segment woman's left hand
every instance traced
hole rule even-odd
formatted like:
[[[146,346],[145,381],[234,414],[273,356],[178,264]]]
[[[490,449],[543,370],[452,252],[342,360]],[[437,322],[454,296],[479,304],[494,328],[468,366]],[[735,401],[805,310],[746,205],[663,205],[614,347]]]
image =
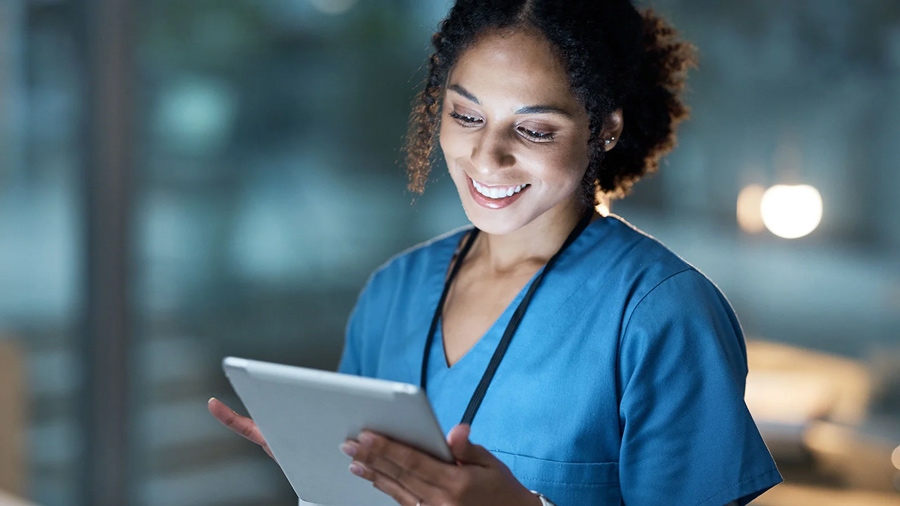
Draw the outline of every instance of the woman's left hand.
[[[506,466],[481,446],[472,444],[468,439],[469,425],[458,425],[451,430],[447,438],[450,449],[457,462],[453,464],[445,463],[409,446],[368,431],[361,433],[357,440],[348,440],[342,446],[342,450],[354,459],[351,465],[351,471],[374,484],[376,488],[391,496],[402,506],[442,506],[446,505],[471,506],[485,505],[496,506],[540,506],[540,499],[519,483]]]

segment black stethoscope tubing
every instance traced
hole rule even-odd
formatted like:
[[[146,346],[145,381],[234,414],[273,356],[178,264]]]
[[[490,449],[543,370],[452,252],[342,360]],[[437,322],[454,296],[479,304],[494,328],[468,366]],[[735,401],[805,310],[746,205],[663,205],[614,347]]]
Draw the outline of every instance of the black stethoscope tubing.
[[[516,309],[507,326],[477,387],[470,400],[460,423],[471,424],[479,408],[499,366],[534,294],[546,275],[551,269],[561,255],[578,237],[590,222],[593,215],[593,209],[589,208],[560,248],[549,260],[529,288],[526,294]],[[435,334],[442,312],[447,295],[454,279],[479,233],[478,229],[474,228],[460,251],[447,279],[433,317],[425,344],[421,371],[420,386],[423,391],[427,391],[427,376],[429,357]]]

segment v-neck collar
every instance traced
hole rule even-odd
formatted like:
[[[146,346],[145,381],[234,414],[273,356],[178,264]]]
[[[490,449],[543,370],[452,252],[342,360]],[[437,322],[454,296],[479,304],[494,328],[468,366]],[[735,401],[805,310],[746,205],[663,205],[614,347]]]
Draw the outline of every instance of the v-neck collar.
[[[433,377],[456,372],[461,369],[467,369],[470,362],[481,362],[486,365],[502,335],[502,330],[511,318],[514,311],[535,279],[546,267],[542,266],[519,291],[515,297],[488,329],[452,366],[448,365],[446,350],[444,345],[443,316],[438,323],[432,348],[428,352],[429,361],[428,365],[429,383]],[[432,264],[429,279],[430,308],[432,313],[439,303],[442,290],[454,256],[458,251],[467,234],[476,227],[468,225],[448,234],[436,261]],[[601,217],[588,225],[560,260],[561,261],[577,250],[579,243],[584,243],[592,228],[596,228],[598,222],[604,221],[606,217]]]
[[[471,355],[474,350],[478,356],[482,354],[480,348],[487,348],[487,358],[489,359],[499,340],[505,327],[511,318],[514,311],[537,276],[545,269],[543,265],[519,291],[514,298],[480,338],[453,364],[449,365],[444,341],[443,324],[443,317],[440,318],[436,331],[435,341],[439,346],[442,369],[448,371],[452,370]]]

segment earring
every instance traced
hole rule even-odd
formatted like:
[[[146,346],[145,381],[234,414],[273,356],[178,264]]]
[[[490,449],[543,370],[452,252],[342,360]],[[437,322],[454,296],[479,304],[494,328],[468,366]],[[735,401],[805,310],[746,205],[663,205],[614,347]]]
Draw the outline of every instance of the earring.
[[[605,145],[609,145],[611,142],[615,140],[615,138],[614,136],[610,138],[605,140]]]

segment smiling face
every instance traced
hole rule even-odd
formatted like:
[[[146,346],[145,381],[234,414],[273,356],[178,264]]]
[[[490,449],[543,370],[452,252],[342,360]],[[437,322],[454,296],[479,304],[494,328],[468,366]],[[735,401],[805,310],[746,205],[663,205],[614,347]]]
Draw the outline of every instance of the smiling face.
[[[572,222],[582,209],[579,191],[589,160],[589,118],[584,108],[572,94],[564,66],[544,37],[532,30],[498,33],[487,34],[461,55],[449,74],[443,103],[439,140],[450,174],[458,190],[466,215],[476,227],[490,234],[507,234],[526,227],[553,227]]]

